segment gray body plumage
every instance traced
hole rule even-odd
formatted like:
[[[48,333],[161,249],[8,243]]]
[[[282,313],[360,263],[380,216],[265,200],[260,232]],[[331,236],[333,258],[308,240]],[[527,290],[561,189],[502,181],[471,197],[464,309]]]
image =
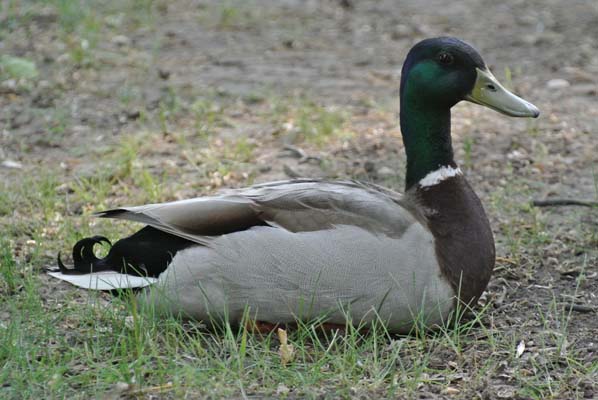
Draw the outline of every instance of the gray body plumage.
[[[372,233],[355,226],[340,225],[328,230],[295,233],[272,227],[259,227],[218,237],[207,246],[195,246],[177,253],[166,272],[161,275],[155,287],[143,296],[157,308],[203,320],[229,318],[234,321],[240,320],[247,306],[251,317],[257,320],[274,323],[325,317],[331,323],[344,324],[348,315],[354,323],[367,323],[379,317],[394,330],[408,330],[412,325],[412,320],[420,318],[428,324],[439,324],[452,308],[454,294],[448,282],[442,277],[436,261],[432,236],[418,223],[412,223],[400,239]]]

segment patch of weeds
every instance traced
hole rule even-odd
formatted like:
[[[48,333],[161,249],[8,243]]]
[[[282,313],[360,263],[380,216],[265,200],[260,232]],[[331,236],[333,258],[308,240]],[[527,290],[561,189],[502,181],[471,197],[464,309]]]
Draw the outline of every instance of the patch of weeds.
[[[61,30],[61,36],[62,40],[66,45],[71,60],[76,66],[83,67],[90,67],[94,65],[95,61],[95,51],[103,24],[100,17],[96,13],[95,8],[90,6],[86,1],[58,0],[49,0],[49,4],[54,8],[58,16],[58,23]]]
[[[107,198],[113,190],[115,182],[111,177],[106,174],[100,174],[95,177],[81,177],[74,180],[71,186],[73,193],[72,197],[74,201],[82,202],[83,204],[100,208],[104,206]]]
[[[120,141],[117,146],[117,151],[113,160],[115,164],[112,178],[116,180],[122,180],[128,178],[132,175],[134,164],[140,152],[143,140],[143,137],[133,136],[127,136]]]
[[[238,21],[240,13],[238,8],[234,7],[230,5],[226,5],[221,8],[220,13],[218,25],[221,29],[228,29],[234,27]]]
[[[290,103],[284,99],[280,97],[272,95],[269,100],[269,106],[267,111],[264,116],[266,118],[277,124],[281,124],[285,122],[290,112]]]
[[[94,2],[87,0],[47,0],[48,4],[57,12],[61,40],[65,43],[71,60],[75,66],[87,68],[97,66],[96,59],[96,52],[100,39],[107,29],[118,27],[122,25],[125,18],[128,25],[138,27],[151,27],[155,24],[153,11],[156,0],[138,0],[122,2]]]
[[[225,152],[225,156],[230,159],[240,162],[247,163],[252,162],[254,158],[254,151],[256,147],[255,143],[250,141],[247,137],[243,136],[232,143],[230,152],[228,151]]]
[[[144,193],[143,199],[144,198],[146,202],[155,203],[159,202],[162,198],[162,187],[161,185],[152,174],[152,173],[145,168],[141,168],[141,170],[137,171],[133,177],[133,185],[136,187],[141,189]]]
[[[13,211],[14,207],[14,200],[12,192],[3,181],[0,188],[0,217],[7,215]]]
[[[117,95],[120,102],[122,106],[126,108],[138,101],[142,98],[142,94],[140,92],[139,88],[126,84],[119,87]]]
[[[95,48],[97,47],[99,27],[99,22],[92,16],[85,18],[85,22],[82,26],[84,31],[78,36],[69,36],[64,39],[67,46],[71,60],[76,66],[83,67],[90,67],[94,66],[95,60]]]
[[[474,140],[472,137],[468,136],[463,139],[464,160],[464,164],[465,168],[470,169],[473,167],[472,159]]]
[[[162,97],[159,103],[158,118],[160,128],[163,133],[169,132],[168,126],[171,121],[179,115],[177,114],[185,108],[184,102],[182,101],[175,88],[169,86],[166,91]]]
[[[125,14],[130,22],[135,26],[153,27],[155,22],[154,8],[164,8],[167,3],[155,0],[134,0],[126,3],[125,10]]]
[[[257,27],[260,22],[258,15],[256,15],[256,7],[248,7],[245,2],[233,1],[219,2],[216,6],[207,6],[198,18],[201,23],[208,25],[216,29],[223,30],[234,30],[249,29]]]
[[[0,55],[0,80],[6,79],[27,80],[31,80],[37,78],[38,74],[38,71],[34,62],[24,58],[5,55]]]
[[[501,236],[507,245],[511,257],[518,262],[521,255],[540,252],[553,238],[546,224],[546,218],[542,210],[531,205],[529,201],[533,194],[527,183],[522,179],[514,179],[508,185],[492,193],[490,204],[504,217],[504,222],[499,225]]]
[[[246,136],[241,136],[233,140],[231,139],[218,139],[210,138],[207,144],[202,144],[202,147],[191,153],[186,155],[188,160],[208,181],[202,185],[208,185],[212,188],[217,188],[235,183],[251,184],[254,178],[255,172],[252,164],[255,158],[256,143]]]
[[[509,90],[513,91],[513,86],[512,71],[510,67],[509,66],[505,66],[504,71],[504,75],[503,86]]]
[[[50,0],[49,2],[54,8],[58,16],[59,25],[64,32],[71,33],[75,31],[83,20],[87,15],[86,7],[82,1],[62,0]]]
[[[526,133],[532,137],[538,137],[540,133],[540,130],[539,125],[537,120],[533,119],[528,119],[526,122],[527,127],[526,129]]]
[[[298,110],[296,123],[300,133],[307,141],[320,145],[324,144],[335,134],[340,132],[344,121],[344,117],[341,112],[323,107],[311,102],[307,102]]]
[[[261,104],[265,102],[267,97],[260,93],[254,92],[244,95],[242,98],[243,103],[251,105],[254,104]]]
[[[11,250],[10,241],[5,237],[0,239],[0,275],[2,278],[0,281],[0,293],[6,293],[11,294],[17,289],[16,265]]]
[[[18,0],[10,0],[0,3],[0,15],[2,15],[2,25],[3,29],[0,29],[0,39],[3,39],[13,31],[19,28],[19,27],[28,26],[32,17],[35,13],[34,5]]]
[[[194,128],[196,135],[205,138],[207,138],[211,132],[212,128],[223,121],[223,110],[220,105],[215,104],[214,102],[208,99],[199,99],[192,104],[190,108],[194,118]]]
[[[270,118],[275,125],[283,126],[287,132],[287,136],[286,140],[291,142],[304,141],[320,146],[327,144],[330,140],[345,137],[350,138],[353,134],[349,131],[344,129],[345,121],[345,116],[343,112],[337,109],[324,107],[312,101],[302,98],[298,103],[290,103],[277,99],[272,99],[268,117]]]
[[[10,85],[16,90],[22,92],[28,92],[33,88],[33,84],[37,79],[39,74],[35,62],[26,58],[10,56],[11,55],[0,55],[0,81],[6,81],[10,80]]]
[[[50,135],[49,135],[48,139],[49,144],[56,144],[60,143],[68,128],[72,119],[69,110],[64,107],[53,109],[50,114],[46,117],[48,121],[47,124],[47,129]]]
[[[75,200],[91,205],[95,209],[104,207],[108,198],[118,192],[128,197],[132,202],[136,198],[143,203],[164,201],[163,192],[163,183],[166,179],[165,174],[157,175],[145,165],[142,155],[150,151],[152,144],[148,135],[138,135],[126,136],[115,145],[116,150],[108,156],[103,156],[102,163],[105,167],[92,176],[77,178],[73,186]]]

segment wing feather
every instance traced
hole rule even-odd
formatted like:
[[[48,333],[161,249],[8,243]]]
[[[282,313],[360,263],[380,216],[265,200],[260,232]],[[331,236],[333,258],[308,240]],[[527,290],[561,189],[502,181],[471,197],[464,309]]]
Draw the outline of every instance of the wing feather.
[[[346,181],[293,180],[257,185],[243,189],[229,190],[219,195],[172,202],[114,209],[98,213],[98,217],[125,219],[144,223],[169,233],[203,244],[208,244],[213,238],[223,234],[245,230],[257,225],[268,225],[294,232],[316,231],[329,229],[337,225],[351,225],[360,227],[374,233],[381,233],[391,237],[400,237],[415,220],[414,216],[405,205],[403,197],[398,193],[372,185],[358,182]]]

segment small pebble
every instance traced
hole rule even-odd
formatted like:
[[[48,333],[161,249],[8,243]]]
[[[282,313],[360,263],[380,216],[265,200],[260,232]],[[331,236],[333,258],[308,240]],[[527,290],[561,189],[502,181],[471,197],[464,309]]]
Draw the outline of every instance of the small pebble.
[[[566,88],[570,86],[570,84],[567,80],[559,78],[549,80],[546,85],[547,88],[550,89],[554,90],[558,90]]]
[[[375,163],[369,160],[367,160],[366,162],[365,160],[363,167],[364,165],[364,169],[367,173],[371,173],[374,171],[375,167]]]
[[[158,69],[158,74],[160,78],[160,79],[165,80],[169,79],[171,72],[167,70],[162,69]]]
[[[23,165],[19,162],[11,160],[6,160],[1,163],[0,164],[1,167],[12,169],[22,169]]]
[[[122,35],[118,35],[116,36],[115,36],[111,39],[112,43],[120,47],[130,46],[131,40],[126,36]]]
[[[413,33],[413,29],[407,25],[404,25],[400,24],[395,26],[395,27],[391,32],[391,37],[393,40],[397,40],[409,37]]]
[[[395,175],[395,173],[391,168],[384,166],[385,167],[381,167],[377,172],[379,177],[383,178],[386,177],[390,177]]]

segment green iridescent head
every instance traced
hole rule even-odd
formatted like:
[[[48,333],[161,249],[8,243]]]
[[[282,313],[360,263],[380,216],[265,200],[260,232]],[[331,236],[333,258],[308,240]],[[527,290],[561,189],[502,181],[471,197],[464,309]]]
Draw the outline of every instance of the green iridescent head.
[[[503,87],[490,72],[481,56],[473,47],[456,38],[440,37],[421,41],[410,50],[402,69],[400,94],[401,98],[401,128],[407,155],[406,189],[416,184],[428,174],[444,166],[455,166],[450,134],[450,108],[461,100],[465,100],[485,106],[510,116],[521,117],[537,117],[540,111],[532,104],[515,95]]]
[[[423,40],[415,45],[408,54],[402,69],[401,84],[401,99],[408,97],[411,102],[414,98],[430,107],[450,108],[461,100],[466,100],[483,105],[510,116],[521,117],[535,117],[539,116],[539,110],[532,104],[511,93],[500,84],[488,69],[484,61],[477,51],[470,45],[458,39],[450,37],[442,37]]]

